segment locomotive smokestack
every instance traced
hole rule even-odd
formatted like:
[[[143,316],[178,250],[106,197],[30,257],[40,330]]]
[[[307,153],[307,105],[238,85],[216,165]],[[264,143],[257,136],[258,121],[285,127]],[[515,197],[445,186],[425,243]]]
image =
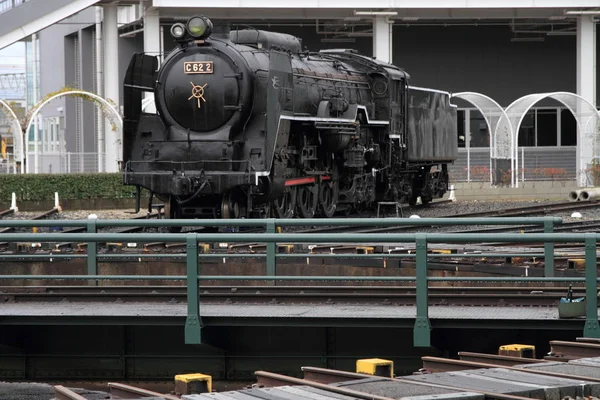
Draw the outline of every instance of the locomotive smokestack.
[[[231,30],[231,27],[229,23],[222,22],[217,24],[213,27],[212,36],[215,37],[225,38],[229,38],[229,34]]]

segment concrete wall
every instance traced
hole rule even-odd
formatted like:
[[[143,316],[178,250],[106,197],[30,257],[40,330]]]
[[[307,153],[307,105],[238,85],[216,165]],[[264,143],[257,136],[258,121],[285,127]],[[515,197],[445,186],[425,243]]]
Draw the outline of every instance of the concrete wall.
[[[574,180],[566,181],[560,181],[531,181],[519,182],[519,188],[501,187],[490,187],[489,183],[481,182],[462,182],[454,183],[455,193],[456,201],[488,200],[488,201],[501,199],[503,201],[526,200],[555,200],[568,201],[568,193],[579,188]],[[449,191],[444,198],[448,198],[450,194]]]

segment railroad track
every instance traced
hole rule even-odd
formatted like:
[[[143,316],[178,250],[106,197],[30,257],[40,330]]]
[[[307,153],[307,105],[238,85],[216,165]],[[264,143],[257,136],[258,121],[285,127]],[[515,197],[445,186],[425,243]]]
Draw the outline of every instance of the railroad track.
[[[50,210],[37,215],[30,219],[33,221],[46,219],[56,214],[60,211],[59,208],[54,208]],[[16,229],[13,227],[6,227],[4,228],[0,228],[0,234],[5,233],[12,232]],[[14,214],[14,210],[7,210],[0,213],[0,218],[10,215]],[[0,247],[6,247],[10,245],[6,242],[0,242]]]
[[[414,287],[388,287],[301,286],[234,286],[202,286],[199,292],[200,302],[208,304],[257,304],[296,304],[300,303],[317,304],[381,304],[393,306],[414,305],[416,293]],[[18,302],[108,302],[187,302],[186,286],[143,287],[139,286],[107,286],[91,287],[81,286],[27,287],[8,286],[0,288],[0,301],[5,303]],[[567,288],[465,287],[429,287],[430,305],[445,306],[520,306],[551,307],[556,306],[560,298],[566,296]],[[584,295],[584,288],[574,288],[574,296]]]
[[[510,208],[498,210],[468,213],[443,215],[435,218],[453,218],[496,217],[511,217],[545,215],[558,212],[579,210],[600,207],[600,202],[579,203],[567,202],[548,205],[538,205],[526,207]],[[375,228],[358,228],[353,226],[331,227],[326,227],[300,231],[295,231],[298,233],[341,233],[347,232],[356,233],[387,233],[412,231],[421,229],[434,227],[436,225],[423,225],[419,226],[403,226]],[[468,230],[475,232],[485,232],[490,230]],[[509,229],[516,229],[513,226]],[[497,228],[500,229],[508,229],[506,228]]]
[[[589,208],[594,208],[600,206],[600,202],[574,203],[568,202],[549,205],[539,205],[473,213],[455,214],[444,215],[438,218],[484,217],[505,216],[505,217],[528,216]],[[385,233],[406,232],[431,228],[436,225],[423,225],[421,226],[403,226],[374,228],[368,228],[351,226],[314,228],[309,230],[294,230],[295,233]],[[600,220],[570,222],[554,228],[555,232],[574,231],[587,231],[600,228]],[[530,225],[458,230],[453,232],[470,232],[474,233],[518,231],[539,232],[544,230],[538,227]],[[168,244],[159,242],[145,244],[144,250],[176,252],[185,248],[185,243],[178,243]],[[263,251],[267,247],[263,244],[255,243],[239,243],[229,249],[238,253],[248,249],[252,252]],[[60,242],[55,245],[55,250],[59,250],[76,247],[80,251],[88,245],[84,243]],[[143,227],[135,226],[116,230],[104,227],[100,232],[131,233],[142,231]],[[66,229],[62,233],[75,233],[85,231],[85,227]],[[154,213],[144,216],[132,218],[139,219],[157,218],[161,214]],[[212,231],[212,228],[196,228],[185,232],[203,232]],[[487,243],[496,247],[514,246],[514,244],[506,243]],[[264,229],[244,229],[244,232],[264,232]],[[434,205],[444,204],[450,202],[448,199],[429,204]],[[106,247],[107,243],[99,243],[100,248]],[[284,227],[283,232],[292,230]],[[4,228],[7,232],[13,228]]]

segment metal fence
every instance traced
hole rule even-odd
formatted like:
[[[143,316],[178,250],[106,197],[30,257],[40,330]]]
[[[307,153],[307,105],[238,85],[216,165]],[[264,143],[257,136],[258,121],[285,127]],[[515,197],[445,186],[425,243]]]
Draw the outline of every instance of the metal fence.
[[[383,219],[241,220],[108,220],[0,221],[0,227],[78,227],[85,226],[88,233],[46,233],[30,234],[8,233],[2,235],[2,240],[8,242],[88,242],[87,254],[51,254],[52,259],[87,257],[88,275],[0,275],[0,280],[85,280],[93,286],[100,280],[184,280],[187,284],[187,317],[185,325],[185,344],[201,344],[201,323],[199,284],[200,280],[279,281],[363,281],[416,282],[416,310],[414,330],[414,345],[418,347],[430,346],[430,329],[428,295],[428,282],[480,281],[487,282],[586,282],[586,317],[584,336],[600,337],[597,310],[597,243],[600,235],[595,233],[577,234],[553,233],[555,224],[561,224],[563,219],[552,217],[530,218],[497,218],[402,219],[398,218]],[[428,244],[433,243],[483,243],[487,242],[544,243],[544,252],[539,254],[473,253],[461,254],[460,257],[543,257],[546,264],[544,277],[428,277],[428,259],[438,257],[457,257],[457,254],[428,254]],[[416,276],[357,277],[353,276],[281,276],[277,274],[277,258],[298,258],[305,259],[311,257],[342,258],[414,258],[416,262]],[[443,225],[518,225],[539,224],[544,226],[544,233],[510,234],[484,233],[385,233],[381,234],[347,233],[333,235],[329,233],[277,233],[277,227],[292,226],[392,226],[411,225],[416,226]],[[186,257],[187,275],[98,275],[98,260],[130,258],[138,259]],[[409,254],[333,254],[277,253],[277,243],[331,244],[336,243],[414,243],[416,252]],[[267,233],[234,233],[132,234],[96,233],[98,227],[134,226],[155,227],[180,226],[214,226],[265,227]],[[267,270],[265,276],[233,275],[209,276],[200,274],[198,259],[223,258],[247,258],[264,257]],[[585,278],[572,277],[554,278],[554,244],[558,243],[585,243]],[[142,253],[98,254],[98,243],[150,243],[155,241],[185,243],[186,254],[147,254]],[[223,254],[199,253],[199,244],[204,243],[265,243],[266,254]],[[2,255],[0,260],[22,259],[23,255]],[[28,255],[29,258],[48,258],[48,255]]]
[[[562,147],[519,147],[519,169],[518,176],[521,181],[536,181],[575,180],[578,175],[576,163],[576,147],[572,146]],[[490,182],[490,148],[461,148],[458,152],[458,158],[453,165],[448,168],[453,182]],[[508,175],[506,184],[510,184],[510,173]]]
[[[519,179],[526,181],[538,181],[573,180],[577,179],[576,154],[576,147],[570,146],[566,147],[520,147],[519,152]],[[36,157],[35,153],[29,152],[27,156],[30,162],[29,173],[91,173],[98,172],[98,164],[99,154],[90,152],[84,153],[41,153]],[[450,175],[453,182],[490,182],[490,148],[460,148],[458,154],[458,159],[449,168]],[[19,170],[15,165],[13,156],[9,153],[6,158],[0,161],[0,173],[12,173]]]
[[[91,173],[98,172],[98,153],[78,153],[74,152],[58,153],[42,153],[36,156],[35,153],[30,152],[26,156],[30,163],[29,169],[30,173],[47,173],[51,174],[78,173]]]
[[[30,164],[27,169],[31,173],[56,174],[83,173],[93,173],[98,172],[98,153],[43,153],[36,155],[34,152],[30,152],[25,155]],[[10,153],[0,155],[0,174],[13,173],[20,173],[20,166],[15,161],[14,155]]]

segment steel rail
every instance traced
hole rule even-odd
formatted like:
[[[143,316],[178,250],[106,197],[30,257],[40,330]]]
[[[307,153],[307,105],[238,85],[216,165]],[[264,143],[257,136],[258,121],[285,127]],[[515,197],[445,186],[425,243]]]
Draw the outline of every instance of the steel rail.
[[[167,394],[163,394],[140,388],[128,385],[117,383],[109,382],[108,385],[111,395],[116,396],[116,398],[130,399],[153,398],[157,398],[167,400],[181,400],[181,398],[173,395]]]
[[[54,387],[55,395],[55,399],[58,400],[87,400],[86,398],[67,388],[61,385],[57,385],[55,386]]]
[[[26,220],[17,220],[22,221],[29,222],[28,228],[31,227],[31,221],[40,221],[45,219],[50,216],[58,213],[58,208],[54,208],[41,214],[35,216],[30,219]],[[0,230],[0,234],[3,234],[14,231],[16,226],[6,225],[0,225],[5,227]],[[15,220],[3,220],[8,223],[15,222]],[[10,212],[14,212],[14,210],[7,210],[2,213]],[[6,245],[9,243],[0,243],[0,245]],[[2,215],[0,218],[4,217]],[[44,222],[49,222],[48,220]]]
[[[13,215],[15,210],[11,209],[6,209],[8,210],[0,211],[0,218],[3,218],[10,215]]]
[[[341,290],[339,294],[336,286],[325,286],[319,291],[288,293],[264,292],[209,292],[205,291],[199,295],[200,303],[236,303],[240,304],[261,303],[271,303],[275,301],[279,304],[325,303],[372,304],[381,304],[393,306],[402,305],[414,305],[416,301],[416,293],[399,293],[390,288],[381,288],[379,292],[363,293],[350,292]],[[130,292],[126,290],[106,292],[100,288],[89,288],[89,291],[78,291],[72,294],[67,291],[55,292],[13,292],[0,294],[0,299],[5,302],[43,302],[68,300],[81,302],[98,301],[112,302],[117,300],[125,302],[166,302],[177,301],[184,302],[187,298],[187,291],[159,292]],[[543,306],[547,307],[556,306],[563,294],[508,294],[490,293],[484,294],[476,293],[437,293],[429,294],[428,305],[439,306],[505,306],[516,305],[524,307],[531,306]]]
[[[549,361],[542,359],[533,359],[518,357],[499,355],[481,353],[467,352],[458,352],[458,356],[460,357],[460,360],[473,362],[480,363],[486,363],[495,365],[500,366],[512,366],[522,364],[543,363]]]
[[[551,353],[556,356],[557,355],[565,357],[577,358],[590,357],[596,357],[600,356],[600,344],[594,343],[579,342],[559,341],[550,341]]]
[[[356,294],[360,295],[385,293],[396,294],[414,294],[417,286],[330,286],[318,285],[278,286],[256,285],[249,286],[231,285],[200,285],[199,289],[204,294],[250,294],[257,293],[274,295],[289,294],[309,294],[332,290],[342,294]],[[94,293],[103,292],[107,294],[144,294],[149,293],[173,295],[186,292],[186,285],[133,285],[111,286],[47,286],[0,286],[0,295],[37,293],[57,295],[79,293]],[[429,286],[429,293],[443,295],[455,295],[461,293],[479,295],[491,294],[524,295],[532,294],[537,295],[545,294],[566,295],[568,287],[564,286],[549,287],[541,286],[521,287],[503,286]],[[585,291],[585,287],[577,286],[572,287],[574,295]],[[584,338],[588,341],[593,341],[597,344],[600,339]]]
[[[565,211],[576,209],[583,209],[600,207],[600,203],[583,204],[579,203],[575,205],[571,202],[567,203],[559,203],[555,205],[539,205],[527,207],[511,208],[499,210],[477,212],[457,214],[452,214],[436,217],[441,219],[462,218],[485,217],[515,217],[529,215],[534,215],[542,213],[546,214],[550,212]],[[352,226],[341,226],[339,227],[329,227],[314,229],[311,231],[316,233],[335,232],[342,232],[349,231],[359,233],[366,233],[389,232],[414,230],[419,228],[414,226],[401,226],[390,228],[368,229],[358,229]],[[431,227],[436,225],[428,225],[422,227]],[[307,230],[298,232],[312,232]],[[482,223],[481,225],[487,225]]]
[[[40,221],[34,225],[28,220],[0,220],[0,227],[60,226],[67,227],[77,227],[86,226],[90,223],[94,223],[97,228],[106,227],[130,227],[134,226],[155,227],[187,226],[194,227],[228,227],[232,226],[247,227],[263,227],[271,224],[280,227],[317,226],[329,226],[334,225],[342,227],[346,226],[349,222],[347,218],[315,219],[187,219],[160,219],[132,220],[128,219],[64,220]],[[352,221],[353,226],[387,226],[410,225],[499,225],[522,224],[541,224],[547,221],[551,221],[556,224],[562,223],[562,217],[508,217],[498,218],[494,217],[484,218],[465,218],[454,216],[446,218],[422,218],[418,219],[402,218],[360,218]],[[303,233],[315,233],[314,229]]]

